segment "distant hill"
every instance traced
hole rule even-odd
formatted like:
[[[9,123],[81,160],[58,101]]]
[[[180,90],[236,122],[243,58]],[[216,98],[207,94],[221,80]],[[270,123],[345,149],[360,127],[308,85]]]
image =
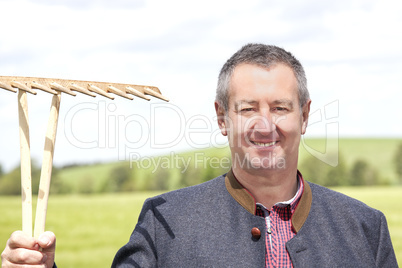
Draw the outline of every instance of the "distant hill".
[[[388,180],[392,184],[397,182],[397,176],[394,163],[394,156],[399,145],[402,144],[402,138],[343,138],[338,140],[338,148],[339,156],[342,158],[345,165],[350,168],[356,161],[361,160],[365,161],[376,170],[383,179]],[[313,149],[323,152],[335,153],[337,149],[335,148],[336,140],[331,140],[327,141],[324,139],[306,139],[304,143],[305,147],[302,141],[300,146],[299,169],[304,169],[300,164],[308,157],[312,157],[308,150]]]
[[[212,148],[170,154],[145,158],[136,162],[131,163],[123,161],[70,167],[59,170],[58,175],[61,184],[72,192],[98,192],[117,191],[119,187],[125,191],[138,190],[171,190],[203,182],[227,171],[230,167],[230,153],[228,147],[222,149]],[[313,158],[320,163],[331,169],[337,169],[333,165],[339,160],[338,165],[350,170],[357,161],[365,163],[373,170],[375,170],[382,183],[391,184],[398,183],[393,160],[396,150],[402,139],[374,138],[347,138],[327,140],[320,138],[302,140],[300,147],[299,168],[309,181],[313,178],[306,177],[309,169],[302,163],[306,163],[307,159]],[[117,181],[112,183],[108,181]]]

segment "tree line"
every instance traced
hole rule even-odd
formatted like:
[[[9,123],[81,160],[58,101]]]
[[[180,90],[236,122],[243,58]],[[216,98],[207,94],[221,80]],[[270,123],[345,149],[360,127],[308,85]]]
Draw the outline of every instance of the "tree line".
[[[231,165],[226,160],[231,158],[229,154],[219,157],[220,161],[226,161],[224,165],[217,163],[217,158],[206,157],[203,166],[195,161],[192,154],[187,154],[182,161],[188,161],[188,165],[184,168],[170,163],[158,166],[152,165],[145,169],[127,162],[123,162],[111,168],[102,183],[97,183],[97,177],[86,175],[79,179],[75,188],[59,176],[64,169],[75,167],[53,168],[51,188],[51,194],[57,194],[79,193],[84,194],[138,191],[164,191],[177,189],[201,183],[209,180],[227,172]],[[299,169],[306,180],[328,187],[339,186],[384,185],[391,184],[390,178],[384,178],[376,168],[364,159],[358,159],[352,163],[347,163],[340,152],[333,157],[338,157],[338,165],[333,167],[312,156],[305,157],[299,164]],[[0,195],[17,195],[21,194],[20,183],[20,166],[7,173],[5,173],[0,165]],[[402,142],[396,149],[393,155],[393,164],[398,183],[402,185]],[[37,194],[39,185],[40,169],[34,162],[32,168],[32,184],[33,194]]]

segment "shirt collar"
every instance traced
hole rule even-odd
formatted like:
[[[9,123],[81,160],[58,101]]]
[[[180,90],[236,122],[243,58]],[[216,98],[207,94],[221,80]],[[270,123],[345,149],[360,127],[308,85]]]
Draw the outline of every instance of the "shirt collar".
[[[300,172],[298,170],[297,174],[299,183],[298,184],[298,190],[293,198],[287,201],[288,202],[290,201],[292,216],[292,226],[297,233],[303,225],[306,220],[309,213],[311,207],[312,197],[311,189],[308,183],[305,182]],[[226,175],[225,182],[226,187],[231,196],[244,208],[251,213],[255,215],[256,207],[256,203],[254,197],[238,182],[233,173],[231,169]]]
[[[298,185],[296,194],[290,199],[288,201],[284,201],[276,203],[275,206],[280,207],[285,207],[290,206],[292,214],[303,192],[304,187],[303,186],[303,180],[299,178],[299,174],[298,172],[297,177]]]

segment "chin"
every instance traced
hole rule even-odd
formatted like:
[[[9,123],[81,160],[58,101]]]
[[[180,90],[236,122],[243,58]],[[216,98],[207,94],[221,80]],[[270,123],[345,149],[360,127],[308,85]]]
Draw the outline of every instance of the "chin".
[[[250,169],[263,170],[278,170],[285,169],[287,165],[286,164],[286,160],[284,157],[276,155],[275,153],[270,153],[270,154],[263,156],[254,156],[246,155],[246,161],[248,164]]]

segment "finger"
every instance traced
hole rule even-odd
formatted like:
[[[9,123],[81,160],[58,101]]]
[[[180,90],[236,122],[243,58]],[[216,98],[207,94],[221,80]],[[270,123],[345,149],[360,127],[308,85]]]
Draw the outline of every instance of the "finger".
[[[37,241],[39,245],[43,250],[43,251],[47,251],[50,252],[55,250],[56,242],[56,238],[53,232],[47,231],[40,235]]]
[[[11,264],[15,264],[24,265],[22,264],[31,265],[43,265],[47,259],[47,255],[39,251],[26,249],[24,248],[19,248],[11,250],[10,248],[6,247],[2,255],[2,265],[5,267],[13,267]],[[10,265],[11,266],[8,266],[4,265],[7,261]]]
[[[16,231],[11,234],[11,235],[8,241],[7,242],[7,246],[8,246],[12,249],[19,248],[23,248],[27,249],[38,250],[39,248],[35,239],[21,231]]]
[[[46,255],[47,258],[46,263],[46,267],[53,267],[55,255],[56,239],[54,233],[48,231],[40,235],[38,239],[38,243],[42,249],[42,253]]]
[[[3,261],[2,263],[2,267],[9,268],[7,267],[18,268],[27,268],[25,267],[34,268],[47,268],[48,266],[44,265],[46,264],[34,265],[29,265],[29,266],[22,264],[23,265],[19,264],[14,264],[7,261]]]

